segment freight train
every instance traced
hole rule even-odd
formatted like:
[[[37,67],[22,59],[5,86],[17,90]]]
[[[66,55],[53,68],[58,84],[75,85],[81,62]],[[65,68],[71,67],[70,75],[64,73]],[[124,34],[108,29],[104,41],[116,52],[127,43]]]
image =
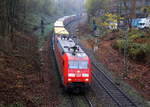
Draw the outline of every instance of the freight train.
[[[75,43],[75,42],[71,37],[69,33],[65,27],[66,26],[70,23],[78,18],[78,16],[73,15],[71,16],[66,16],[62,18],[57,20],[54,25],[54,31],[53,46],[54,52],[56,59],[59,71],[59,72],[63,86],[68,90],[69,89],[86,88],[87,88],[90,86],[91,82],[91,73],[92,69],[91,68],[91,63],[89,58],[87,55],[79,45]]]
[[[69,35],[69,33],[65,27],[72,22],[78,19],[79,17],[80,16],[72,15],[70,16],[65,16],[57,20],[54,24],[54,31],[55,35]]]

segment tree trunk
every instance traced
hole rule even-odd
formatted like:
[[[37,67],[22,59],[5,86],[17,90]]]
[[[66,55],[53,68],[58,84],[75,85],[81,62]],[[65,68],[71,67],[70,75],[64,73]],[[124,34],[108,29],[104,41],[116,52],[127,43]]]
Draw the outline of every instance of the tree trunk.
[[[131,16],[130,14],[131,18],[136,18],[136,0],[132,0],[131,3],[132,1],[131,6],[132,4],[131,9]]]

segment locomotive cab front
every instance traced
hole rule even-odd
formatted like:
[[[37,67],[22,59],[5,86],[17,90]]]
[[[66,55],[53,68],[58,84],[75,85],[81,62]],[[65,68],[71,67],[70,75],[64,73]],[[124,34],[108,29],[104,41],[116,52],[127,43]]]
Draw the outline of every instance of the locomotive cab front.
[[[86,87],[87,85],[87,88],[90,84],[91,80],[91,65],[89,60],[87,59],[86,61],[85,59],[83,60],[79,59],[81,60],[68,60],[68,65],[67,80],[67,86],[74,87]]]

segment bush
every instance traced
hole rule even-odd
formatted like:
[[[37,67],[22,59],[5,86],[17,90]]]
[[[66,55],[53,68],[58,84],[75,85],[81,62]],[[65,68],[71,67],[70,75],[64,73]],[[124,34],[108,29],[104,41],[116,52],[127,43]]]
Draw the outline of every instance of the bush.
[[[143,47],[145,53],[150,54],[150,43],[146,43],[148,44],[144,44]]]
[[[148,61],[149,60],[145,57],[148,57],[149,59],[150,55],[150,42],[149,44],[145,44],[133,43],[130,41],[128,41],[128,53],[130,58],[135,59],[141,61],[146,61],[144,60]],[[124,51],[125,41],[126,40],[119,39],[121,40],[117,40],[112,46],[112,47],[121,51],[122,53]]]
[[[148,29],[145,29],[145,32],[148,34],[150,34],[150,28],[146,28]]]
[[[129,56],[134,59],[146,61],[147,61],[149,60],[145,57],[148,57],[150,54],[150,44],[143,44],[135,43],[131,43],[129,46]]]
[[[125,49],[124,48],[125,42],[126,41],[121,39],[119,40],[118,40],[114,43],[113,48],[121,50]]]
[[[128,34],[128,54],[130,58],[135,59],[139,61],[144,61],[148,63],[149,65],[150,63],[149,59],[150,57],[150,44],[148,38],[149,40],[149,35],[146,31],[142,30],[132,29]],[[121,52],[125,51],[124,50],[125,42],[126,42],[124,38],[125,32],[124,32],[120,30],[118,33],[119,37],[118,41],[117,39],[116,42],[111,46],[116,49],[117,49]],[[137,39],[145,42],[140,43],[142,42],[135,42],[133,41]]]
[[[129,39],[133,39],[131,40],[136,39],[142,37],[138,34],[134,34],[130,36]]]
[[[150,43],[146,44],[146,45],[144,49],[145,54],[146,52],[146,58],[145,58],[147,63],[150,64]]]
[[[124,49],[126,40],[122,39],[120,39],[116,40],[117,41],[113,44],[113,48],[123,50]],[[130,40],[128,40],[128,45],[129,47],[132,41]]]
[[[137,29],[133,29],[128,33],[129,39],[133,39],[132,40],[134,39],[141,38],[145,37],[145,32]]]
[[[144,53],[141,45],[136,43],[133,43],[129,45],[129,56],[133,58],[137,58],[138,56],[143,54]]]
[[[128,33],[130,36],[134,34],[138,34],[139,32],[139,30],[137,29],[131,29],[129,33]]]

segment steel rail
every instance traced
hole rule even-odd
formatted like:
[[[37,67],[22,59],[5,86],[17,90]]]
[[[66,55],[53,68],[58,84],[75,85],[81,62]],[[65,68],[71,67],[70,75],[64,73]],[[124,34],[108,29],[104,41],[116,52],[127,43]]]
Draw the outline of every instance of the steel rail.
[[[98,83],[103,89],[104,87],[104,89],[109,96],[113,99],[113,102],[114,100],[116,104],[120,107],[122,107],[120,103],[118,102],[116,98],[114,98],[112,94],[111,95],[111,91],[110,93],[109,90],[101,83],[100,82],[97,78],[97,76],[93,74],[93,76]]]
[[[120,107],[124,107],[122,104],[121,99],[117,99],[118,96],[116,95],[112,95],[114,94],[113,91],[115,91],[110,89],[113,88],[111,87],[115,88],[116,93],[119,93],[122,97],[123,98],[125,99],[123,100],[127,99],[125,100],[129,102],[132,107],[138,107],[127,95],[123,92],[122,91],[119,87],[117,87],[113,81],[104,73],[104,69],[103,71],[101,66],[101,69],[98,64],[97,66],[97,61],[93,59],[92,61],[91,59],[91,62],[94,68],[95,67],[97,69],[98,73],[102,73],[98,75],[100,75],[104,77],[105,77],[105,79],[107,82],[107,84],[111,84],[111,86],[113,87],[108,86],[110,87],[109,88],[105,86],[106,84],[105,82],[105,85],[103,84],[104,80],[102,80],[96,79],[97,83],[98,81],[99,83],[102,87],[107,93],[114,101],[115,103],[116,101],[116,104]],[[90,58],[90,59],[93,58],[95,57],[91,57],[91,53],[89,53],[87,49],[80,43],[79,44],[82,48],[88,55]],[[93,75],[94,79],[96,77],[94,73]],[[115,96],[117,97],[114,97]]]
[[[81,98],[84,103],[84,104],[89,105],[86,107],[94,107],[91,102],[86,96],[87,95],[83,95],[75,96],[73,94],[69,94],[69,97],[71,102],[71,106],[73,107],[77,107],[77,103],[78,104],[76,100],[75,101],[75,97],[80,98]]]
[[[91,102],[87,97],[85,94],[84,96],[83,96],[87,103],[88,103],[89,107],[94,107]]]
[[[112,80],[98,67],[98,65],[92,62],[92,66],[93,64],[94,66],[97,70],[97,71],[101,73],[101,75],[103,75],[105,77],[107,84],[109,81],[112,86],[110,87],[115,89],[116,90],[112,90],[106,87],[106,82],[104,85],[102,81],[100,83],[100,80],[96,78],[98,77],[94,74],[93,73],[94,79],[95,77],[97,81],[100,85],[101,83],[101,85],[112,98],[116,103],[119,107],[123,107],[121,100],[122,99],[118,99],[115,97],[118,97],[115,92],[115,96],[114,94],[113,96],[114,92],[112,91],[117,91],[119,96],[120,94],[125,102],[125,100],[128,101],[129,104],[134,107],[136,107],[138,106],[134,103],[132,101],[124,92],[122,92],[120,88],[116,86]]]
[[[73,100],[73,96],[74,95],[70,94],[69,95],[71,102],[72,107],[76,107],[75,104],[76,106],[74,99]]]

